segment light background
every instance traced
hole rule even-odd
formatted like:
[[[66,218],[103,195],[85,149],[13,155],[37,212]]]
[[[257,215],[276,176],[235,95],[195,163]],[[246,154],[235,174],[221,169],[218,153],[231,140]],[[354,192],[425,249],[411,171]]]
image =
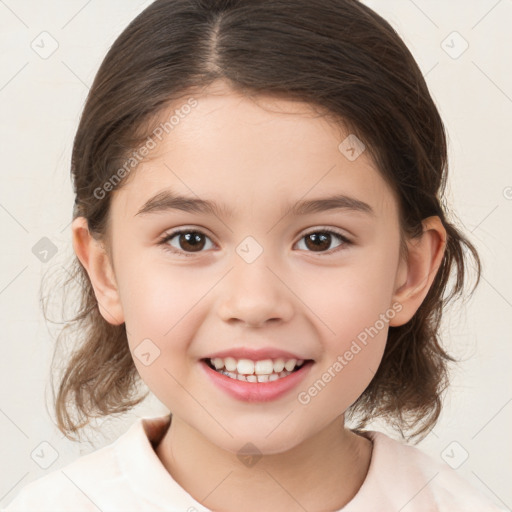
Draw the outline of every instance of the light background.
[[[38,302],[42,273],[68,263],[72,255],[70,224],[73,200],[69,169],[72,141],[88,89],[108,48],[131,20],[151,2],[136,0],[70,0],[66,1],[0,0],[0,137],[1,151],[0,212],[0,318],[2,329],[0,368],[0,506],[5,505],[29,482],[115,439],[139,416],[164,414],[167,410],[154,397],[119,420],[107,421],[102,434],[90,432],[91,443],[73,444],[61,435],[50,420],[49,371],[56,327],[46,325]],[[512,251],[512,159],[510,155],[512,127],[512,0],[368,0],[364,1],[392,24],[408,45],[421,68],[448,130],[450,159],[449,201],[463,226],[479,250],[484,264],[482,282],[469,304],[451,310],[444,325],[444,341],[448,351],[464,360],[452,374],[452,385],[446,397],[443,415],[431,434],[418,445],[425,453],[459,467],[456,471],[502,507],[512,508],[510,477],[511,446],[512,394],[510,374],[512,346],[512,273],[510,267]],[[57,246],[57,253],[45,262],[33,247],[45,236]],[[51,37],[59,43],[56,52],[44,59],[37,53],[51,50]],[[377,422],[372,428],[386,430],[385,426]]]

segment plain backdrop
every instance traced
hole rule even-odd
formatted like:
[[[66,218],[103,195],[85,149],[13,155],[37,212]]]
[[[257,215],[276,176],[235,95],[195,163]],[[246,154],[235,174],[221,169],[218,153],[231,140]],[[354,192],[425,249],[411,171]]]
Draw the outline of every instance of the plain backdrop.
[[[39,288],[44,273],[68,263],[72,255],[70,224],[73,200],[69,171],[72,142],[86,95],[106,51],[129,22],[151,2],[136,0],[0,0],[0,134],[1,154],[0,209],[0,307],[2,356],[0,360],[0,505],[6,505],[25,484],[113,440],[142,415],[160,415],[168,411],[154,396],[122,418],[106,421],[102,431],[90,432],[90,442],[71,443],[56,429],[48,412],[52,410],[49,377],[56,328],[45,323],[39,302]],[[512,414],[512,393],[510,370],[512,363],[512,271],[512,159],[510,155],[512,128],[512,0],[368,0],[364,1],[390,22],[408,45],[423,72],[449,135],[450,177],[447,197],[463,228],[479,251],[484,263],[482,282],[470,302],[450,310],[443,325],[445,348],[463,361],[452,373],[452,382],[440,422],[418,446],[433,457],[442,459],[502,507],[512,508],[510,477]],[[396,435],[380,422],[372,427]],[[49,249],[42,258],[41,247]]]

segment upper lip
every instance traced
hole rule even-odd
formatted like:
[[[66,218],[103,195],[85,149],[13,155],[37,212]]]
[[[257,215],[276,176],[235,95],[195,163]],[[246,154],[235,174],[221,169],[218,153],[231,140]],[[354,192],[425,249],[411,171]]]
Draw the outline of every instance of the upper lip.
[[[255,361],[269,359],[276,359],[281,358],[287,360],[294,359],[301,360],[305,360],[309,359],[287,351],[285,351],[272,347],[255,349],[244,348],[232,348],[210,354],[205,357],[205,359],[209,359],[220,358],[224,359],[228,357],[232,357],[236,359],[247,359]]]

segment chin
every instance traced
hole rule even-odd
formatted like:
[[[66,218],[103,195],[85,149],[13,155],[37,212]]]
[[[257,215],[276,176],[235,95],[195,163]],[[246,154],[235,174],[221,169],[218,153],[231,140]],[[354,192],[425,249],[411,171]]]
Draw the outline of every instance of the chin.
[[[238,456],[254,451],[254,455],[272,455],[284,453],[296,447],[306,440],[309,436],[301,430],[297,431],[290,428],[286,429],[278,425],[282,418],[272,423],[260,422],[249,428],[242,426],[238,428],[231,424],[229,430],[233,437],[221,434],[212,437],[211,432],[201,432],[210,442],[219,448]],[[261,427],[265,424],[265,428]]]

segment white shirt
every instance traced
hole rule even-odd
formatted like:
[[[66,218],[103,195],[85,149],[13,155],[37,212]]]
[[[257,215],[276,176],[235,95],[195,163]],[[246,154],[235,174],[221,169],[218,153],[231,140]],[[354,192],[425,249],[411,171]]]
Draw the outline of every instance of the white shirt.
[[[2,512],[66,512],[129,512],[133,511],[198,512],[209,512],[174,480],[155,453],[154,447],[169,426],[169,415],[153,418],[140,418],[122,435],[113,443],[81,457],[67,465],[27,484]],[[417,448],[395,440],[380,432],[369,431],[364,434],[373,442],[372,458],[367,476],[358,492],[349,503],[338,512],[497,512],[501,510],[467,482],[443,461],[434,459]]]

